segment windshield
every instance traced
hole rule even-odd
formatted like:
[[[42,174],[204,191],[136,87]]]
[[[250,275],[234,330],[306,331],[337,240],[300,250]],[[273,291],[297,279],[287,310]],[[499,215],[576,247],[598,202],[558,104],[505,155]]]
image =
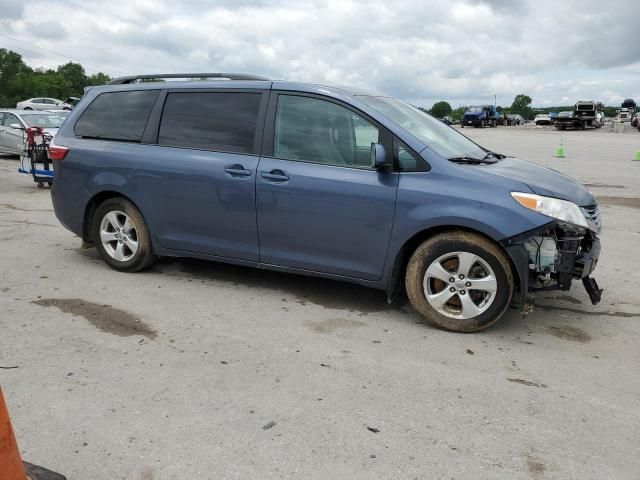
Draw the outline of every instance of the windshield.
[[[40,114],[23,114],[22,118],[26,124],[30,127],[53,128],[59,128],[65,118],[60,117],[56,115],[50,114],[38,113]]]
[[[51,112],[53,115],[59,117],[64,120],[68,115],[71,112],[67,111],[55,111]]]
[[[471,157],[481,159],[485,156],[486,151],[457,131],[431,116],[397,99],[389,97],[362,96],[358,98],[406,130],[431,149],[446,158],[459,157]]]
[[[466,111],[469,112],[475,113],[479,112],[482,112],[483,110],[483,108],[482,107],[474,106],[475,107],[471,107]]]

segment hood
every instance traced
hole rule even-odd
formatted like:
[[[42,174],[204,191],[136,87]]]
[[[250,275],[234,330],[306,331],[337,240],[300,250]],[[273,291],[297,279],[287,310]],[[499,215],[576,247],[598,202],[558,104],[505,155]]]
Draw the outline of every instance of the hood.
[[[483,171],[518,181],[527,185],[535,194],[568,200],[580,206],[589,206],[596,203],[594,196],[584,185],[561,173],[534,163],[515,158],[507,157],[496,163],[482,166]]]

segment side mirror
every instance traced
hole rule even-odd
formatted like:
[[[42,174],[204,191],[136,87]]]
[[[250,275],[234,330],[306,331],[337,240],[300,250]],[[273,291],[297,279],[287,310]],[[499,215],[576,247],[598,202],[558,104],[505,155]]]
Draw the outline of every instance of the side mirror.
[[[386,153],[385,149],[383,145],[379,143],[372,143],[370,157],[371,167],[376,170],[380,170],[387,165],[386,160]]]
[[[21,125],[17,123],[13,123],[9,125],[9,127],[15,129],[24,130],[24,127]]]

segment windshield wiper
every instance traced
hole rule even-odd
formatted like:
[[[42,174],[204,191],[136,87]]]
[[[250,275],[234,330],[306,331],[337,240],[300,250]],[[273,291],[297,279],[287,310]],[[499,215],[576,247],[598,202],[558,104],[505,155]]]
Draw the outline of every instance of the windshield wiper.
[[[487,150],[487,152],[483,158],[483,160],[486,160],[492,157],[499,160],[500,159],[506,158],[506,156],[505,155],[494,152]]]
[[[477,158],[469,156],[460,156],[456,157],[451,157],[447,160],[457,163],[474,164],[491,164],[496,162],[495,160],[491,160],[487,157],[483,158]]]

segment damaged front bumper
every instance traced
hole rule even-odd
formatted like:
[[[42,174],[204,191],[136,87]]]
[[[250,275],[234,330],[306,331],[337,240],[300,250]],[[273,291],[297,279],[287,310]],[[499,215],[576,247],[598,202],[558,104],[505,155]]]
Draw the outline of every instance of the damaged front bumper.
[[[519,277],[520,301],[523,311],[529,311],[534,303],[536,292],[558,290],[569,291],[574,280],[581,280],[593,305],[600,302],[602,291],[590,276],[597,265],[601,249],[598,233],[600,226],[599,217],[597,222],[590,221],[588,230],[558,221],[553,221],[541,227],[505,240],[501,243],[510,256]]]

